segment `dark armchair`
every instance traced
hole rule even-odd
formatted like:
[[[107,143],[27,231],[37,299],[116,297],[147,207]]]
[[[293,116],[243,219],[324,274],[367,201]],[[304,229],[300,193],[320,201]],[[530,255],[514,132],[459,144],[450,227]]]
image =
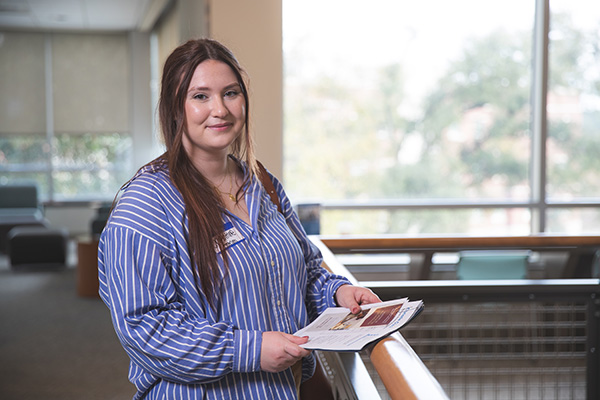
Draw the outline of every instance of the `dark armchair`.
[[[36,184],[7,184],[5,185],[0,185],[0,252],[6,253],[7,247],[8,234],[11,229],[18,226],[47,226],[48,224],[44,217],[42,209],[38,199],[38,192]]]

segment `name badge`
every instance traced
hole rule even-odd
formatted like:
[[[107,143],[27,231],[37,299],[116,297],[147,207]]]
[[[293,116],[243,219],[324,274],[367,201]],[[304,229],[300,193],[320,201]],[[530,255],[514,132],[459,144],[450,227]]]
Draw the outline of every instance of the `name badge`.
[[[238,230],[228,221],[224,226],[224,231],[225,249],[245,239]],[[219,247],[217,242],[215,242],[215,249],[218,253],[221,251]]]

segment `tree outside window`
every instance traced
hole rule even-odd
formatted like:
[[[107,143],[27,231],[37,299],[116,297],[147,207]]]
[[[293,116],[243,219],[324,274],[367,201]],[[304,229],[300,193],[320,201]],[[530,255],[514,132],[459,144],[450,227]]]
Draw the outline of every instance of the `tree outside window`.
[[[295,202],[323,202],[322,233],[467,233],[526,234],[531,231],[532,193],[532,98],[535,3],[527,2],[427,1],[416,3],[382,1],[332,1],[319,2],[321,14],[303,14],[298,2],[284,1],[285,119],[285,184]],[[580,23],[575,5],[564,3],[551,14],[550,43],[550,76],[548,89],[547,202],[556,199],[600,198],[600,171],[598,161],[600,106],[599,50],[600,8],[594,12],[586,8],[587,25]],[[586,218],[571,226],[559,221],[572,222],[573,211],[564,208],[548,211],[548,230],[584,232],[598,225],[598,209],[586,207]],[[346,16],[349,23],[333,27],[327,21],[336,13]]]

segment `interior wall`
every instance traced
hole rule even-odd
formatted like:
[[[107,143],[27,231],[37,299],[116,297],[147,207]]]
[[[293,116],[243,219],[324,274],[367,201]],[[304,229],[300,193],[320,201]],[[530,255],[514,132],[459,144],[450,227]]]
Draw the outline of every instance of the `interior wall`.
[[[249,75],[251,99],[250,107],[251,113],[251,128],[256,140],[257,156],[271,172],[283,180],[283,67],[282,44],[282,9],[281,0],[254,0],[250,1],[228,0],[208,0],[208,23],[210,36],[224,44],[232,50]]]
[[[206,1],[190,0],[178,0],[165,12],[153,30],[157,43],[157,51],[158,79],[160,82],[160,77],[164,63],[174,48],[190,39],[204,37],[208,36],[208,23],[207,6]]]

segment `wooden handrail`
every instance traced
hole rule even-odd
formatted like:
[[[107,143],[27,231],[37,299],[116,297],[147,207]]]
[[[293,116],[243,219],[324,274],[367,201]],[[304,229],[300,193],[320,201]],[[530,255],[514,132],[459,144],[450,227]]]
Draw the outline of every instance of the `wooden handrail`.
[[[410,346],[400,334],[396,333],[385,338],[366,350],[369,354],[371,361],[383,383],[392,400],[447,400],[448,398],[437,381]],[[345,276],[356,284],[356,280],[343,264],[339,262],[333,252],[316,236],[311,236],[311,240],[320,250],[323,256],[323,266],[333,273]]]
[[[370,358],[388,393],[392,399],[413,400],[427,400],[448,399],[448,398],[438,381],[434,378],[418,356],[402,336],[397,332],[381,341],[370,350]]]
[[[581,236],[534,235],[527,236],[424,236],[414,237],[392,236],[357,237],[333,237],[321,236],[320,240],[330,249],[334,252],[341,251],[362,250],[381,251],[393,249],[397,250],[436,249],[440,250],[449,249],[499,248],[544,248],[557,247],[561,248],[580,247],[600,247],[600,236],[595,235]]]
[[[451,251],[485,249],[522,249],[552,251],[569,251],[569,258],[562,275],[565,278],[577,277],[581,273],[578,269],[580,261],[584,256],[591,257],[600,247],[600,235],[583,235],[573,236],[542,234],[524,236],[420,236],[416,237],[398,236],[342,237],[331,237],[323,236],[319,237],[325,247],[334,253],[383,252],[418,252],[424,254],[424,260],[418,279],[427,280],[429,276],[432,254],[437,251]]]

